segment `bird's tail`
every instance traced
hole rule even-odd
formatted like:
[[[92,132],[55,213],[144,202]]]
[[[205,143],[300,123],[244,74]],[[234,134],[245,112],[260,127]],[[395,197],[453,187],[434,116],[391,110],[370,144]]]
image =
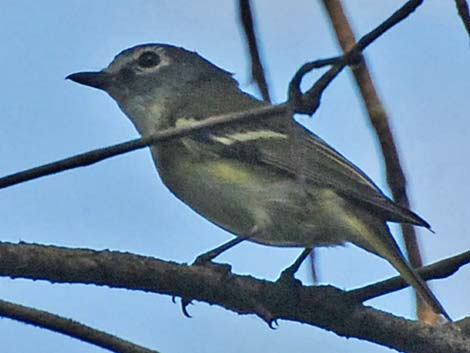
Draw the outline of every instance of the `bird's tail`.
[[[368,240],[369,249],[372,248],[373,252],[386,259],[394,266],[404,280],[415,289],[415,290],[435,312],[443,315],[447,320],[452,321],[450,317],[439,301],[419,274],[411,266],[406,260],[394,239],[391,235],[387,236],[379,236],[373,235],[373,241]]]
[[[421,277],[410,265],[404,258],[400,250],[397,248],[396,254],[392,254],[387,258],[398,271],[403,279],[415,289],[415,290],[435,312],[443,315],[447,320],[452,321],[450,317],[439,301],[430,289],[426,283]]]

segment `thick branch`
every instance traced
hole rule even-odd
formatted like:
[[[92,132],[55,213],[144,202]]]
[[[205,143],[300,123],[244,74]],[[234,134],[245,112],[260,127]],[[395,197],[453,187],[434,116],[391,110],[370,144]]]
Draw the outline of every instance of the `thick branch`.
[[[76,321],[69,319],[44,311],[9,302],[0,299],[0,316],[9,318],[39,327],[64,334],[109,350],[122,353],[158,353],[157,351],[151,350],[122,339],[118,337],[82,324]]]
[[[2,243],[0,247],[0,273],[5,276],[47,280],[53,282],[93,283],[98,285],[147,291],[203,301],[212,304],[216,304],[240,314],[255,314],[269,323],[282,319],[304,323],[320,327],[346,337],[355,337],[384,345],[404,352],[463,353],[470,353],[470,340],[464,337],[450,325],[432,327],[421,323],[403,319],[363,305],[352,300],[348,293],[330,286],[317,287],[291,286],[281,283],[259,280],[249,276],[232,275],[228,266],[188,266],[130,254],[107,251],[77,250],[41,245]]]

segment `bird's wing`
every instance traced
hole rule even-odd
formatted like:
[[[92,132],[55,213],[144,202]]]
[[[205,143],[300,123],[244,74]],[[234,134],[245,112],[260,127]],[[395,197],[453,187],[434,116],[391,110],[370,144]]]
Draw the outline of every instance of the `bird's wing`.
[[[216,155],[242,160],[248,163],[261,163],[280,172],[288,174],[292,177],[300,177],[308,183],[331,188],[344,197],[390,221],[405,222],[419,225],[429,228],[429,224],[413,212],[398,205],[382,193],[369,177],[316,135],[293,120],[284,119],[268,120],[237,126],[229,126],[221,130],[213,131],[191,137],[194,141],[203,142],[209,145]]]

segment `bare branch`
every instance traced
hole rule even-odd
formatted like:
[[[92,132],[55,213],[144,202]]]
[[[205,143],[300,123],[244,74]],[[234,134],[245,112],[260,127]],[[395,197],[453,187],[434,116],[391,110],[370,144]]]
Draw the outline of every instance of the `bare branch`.
[[[236,122],[241,123],[245,121],[259,119],[274,117],[284,115],[287,110],[287,104],[281,104],[267,107],[258,108],[238,113],[226,114],[212,117],[196,123],[187,127],[180,127],[161,131],[146,137],[132,140],[104,148],[98,149],[40,166],[22,171],[0,178],[0,189],[15,185],[24,182],[71,169],[90,165],[112,157],[146,147],[150,145],[182,137],[195,132],[223,126]]]
[[[239,14],[240,18],[247,42],[251,60],[251,72],[252,78],[256,83],[264,101],[271,102],[268,86],[257,42],[250,0],[239,0]]]
[[[126,253],[80,249],[75,250],[59,247],[25,244],[0,243],[0,273],[5,276],[47,280],[52,282],[73,283],[91,283],[118,288],[125,288],[165,294],[215,304],[240,314],[255,314],[270,324],[280,319],[304,323],[333,331],[339,335],[347,337],[355,337],[373,342],[405,352],[462,353],[470,353],[470,340],[462,335],[450,325],[430,326],[394,316],[361,304],[346,292],[330,286],[313,287],[260,280],[252,277],[232,274],[228,265],[189,266]]]
[[[309,71],[319,67],[315,66],[310,69],[303,68],[312,63],[307,63],[299,71],[291,82],[289,88],[289,97],[295,98],[296,112],[298,112],[312,115],[316,111],[320,104],[321,96],[325,89],[346,65],[355,64],[358,59],[361,52],[387,31],[409,16],[412,13],[422,4],[423,0],[410,0],[397,10],[391,16],[370,32],[362,37],[347,53],[324,74],[320,78],[304,95],[300,95],[300,83],[303,76]],[[303,74],[298,73],[302,70],[304,70]]]
[[[461,267],[470,263],[470,251],[451,257],[429,265],[422,267],[417,270],[421,277],[426,280],[446,278],[450,276],[460,269]],[[350,295],[354,296],[360,301],[364,301],[405,288],[409,286],[400,276],[398,276],[386,280],[353,290],[349,291]]]
[[[285,103],[277,105],[259,108],[243,112],[222,115],[206,119],[191,126],[165,130],[144,138],[132,140],[127,142],[92,151],[6,176],[0,179],[0,189],[45,176],[61,172],[70,169],[90,165],[111,157],[145,147],[149,145],[181,137],[199,131],[244,121],[274,117],[291,112],[289,104]],[[364,49],[377,38],[414,11],[421,1],[409,1],[384,22],[360,40],[344,57],[321,60],[304,65],[294,77],[289,87],[289,96],[296,98],[295,112],[313,114],[318,107],[322,93],[343,68],[357,57],[357,53]],[[335,65],[324,74],[303,96],[294,92],[300,92],[300,82],[304,74],[314,68],[330,65],[335,62]],[[308,70],[304,69],[312,67]]]
[[[455,2],[457,9],[459,15],[465,27],[467,32],[470,37],[470,16],[468,4],[466,0],[455,0]]]
[[[399,154],[389,122],[389,118],[379,97],[364,57],[360,55],[355,65],[350,66],[360,92],[363,102],[368,114],[369,120],[373,127],[380,144],[385,166],[386,174],[388,183],[395,201],[406,208],[410,208],[410,204],[406,188],[406,178],[400,162]],[[353,31],[345,14],[340,0],[323,0],[323,4],[327,12],[331,23],[335,31],[338,42],[345,53],[346,53],[357,44]],[[402,232],[404,239],[409,260],[413,267],[420,267],[423,263],[414,227],[409,225],[401,224]],[[438,317],[427,304],[423,301],[421,297],[416,296],[418,317],[429,322],[436,322]]]
[[[109,350],[122,353],[158,353],[157,351],[151,350],[102,331],[90,327],[73,320],[69,319],[44,311],[17,304],[2,300],[0,300],[0,316],[23,322],[28,324],[64,334]]]

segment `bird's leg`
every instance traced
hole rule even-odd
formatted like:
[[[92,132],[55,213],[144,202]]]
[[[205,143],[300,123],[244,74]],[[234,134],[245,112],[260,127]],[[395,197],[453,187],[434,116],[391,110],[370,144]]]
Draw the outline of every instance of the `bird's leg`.
[[[317,285],[319,281],[318,275],[316,267],[316,254],[318,254],[318,251],[317,253],[313,247],[312,250],[310,253],[309,264],[310,262],[310,269],[313,282],[314,285]]]
[[[249,236],[241,237],[237,237],[223,244],[200,255],[195,260],[192,265],[203,266],[209,264],[215,265],[221,267],[223,271],[227,271],[230,267],[229,265],[225,265],[213,264],[212,261],[215,257],[219,256],[222,253],[256,234],[256,226]],[[191,303],[191,298],[181,298],[181,306],[183,313],[186,317],[191,317],[187,310],[187,306]]]
[[[294,276],[303,262],[308,256],[312,250],[312,248],[308,247],[309,248],[305,248],[298,258],[294,261],[294,263],[282,271],[282,272],[278,280],[278,281],[288,283],[295,281],[295,277]]]
[[[216,257],[220,255],[222,253],[240,243],[248,238],[249,237],[237,237],[213,249],[198,256],[194,262],[193,265],[204,265],[210,262]]]
[[[242,242],[243,241],[253,237],[259,233],[258,227],[254,226],[248,235],[244,236],[240,236],[233,239],[211,250],[198,256],[192,265],[203,265],[208,263],[212,261],[216,257],[227,250]]]
[[[215,264],[211,261],[220,254],[247,239],[249,237],[237,237],[213,249],[198,256],[192,265],[200,266],[204,266],[209,264],[224,272],[230,271],[230,265]],[[185,316],[189,318],[191,317],[187,309],[188,305],[191,304],[192,298],[182,297],[181,300],[181,308]]]

